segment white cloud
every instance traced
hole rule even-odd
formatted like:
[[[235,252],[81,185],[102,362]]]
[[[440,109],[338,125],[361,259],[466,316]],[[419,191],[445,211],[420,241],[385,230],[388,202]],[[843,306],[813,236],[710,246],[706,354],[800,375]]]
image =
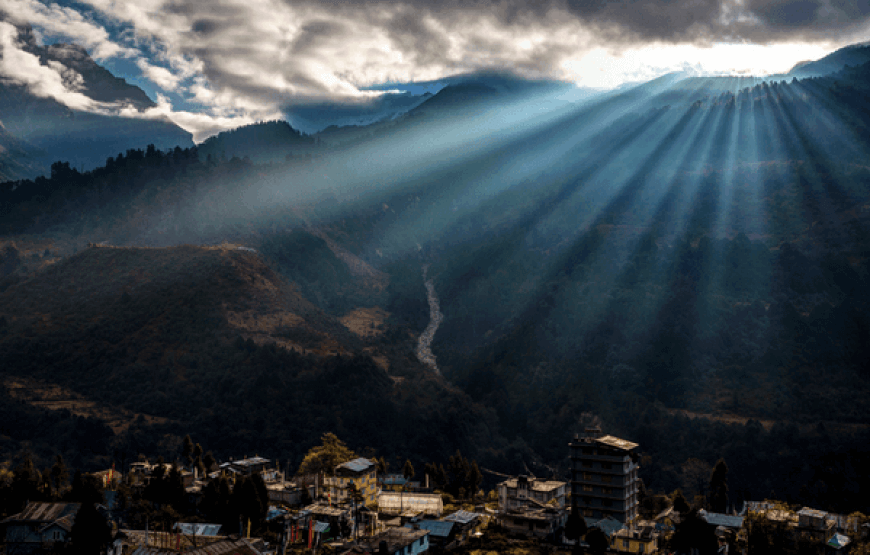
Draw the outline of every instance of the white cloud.
[[[23,50],[17,40],[18,34],[18,29],[10,23],[0,21],[0,48],[2,52],[0,59],[0,75],[5,80],[14,84],[25,86],[32,94],[45,98],[52,98],[71,108],[83,110],[95,111],[99,109],[99,104],[80,92],[68,88],[65,81],[75,80],[61,64],[43,65],[37,56]]]
[[[637,42],[637,34],[615,21],[581,12],[574,0],[547,0],[538,5],[476,0],[466,3],[450,0],[350,3],[331,3],[309,0],[80,0],[102,18],[125,30],[112,36],[99,23],[74,9],[36,0],[0,0],[0,11],[13,14],[13,23],[28,23],[48,35],[63,35],[87,47],[96,58],[132,57],[145,77],[162,89],[203,107],[202,113],[193,113],[190,108],[176,111],[166,101],[140,117],[168,117],[200,138],[228,126],[276,117],[287,104],[329,100],[357,102],[376,94],[360,88],[386,82],[423,81],[476,70],[507,68],[527,76],[566,79],[588,86],[605,87],[700,63],[705,71],[779,71],[798,61],[819,56],[836,44],[761,46],[707,42],[705,47],[673,40]],[[718,0],[707,10],[708,0],[685,0],[698,9],[699,18],[690,29],[737,26],[741,29],[764,27],[751,8],[755,0]],[[33,78],[9,71],[72,107],[89,105],[84,96],[76,96],[74,81],[58,67],[42,67]],[[638,1],[638,12],[624,20],[636,25],[656,2]],[[107,109],[90,103],[90,109]]]
[[[60,6],[54,3],[45,4],[35,0],[0,0],[0,14],[5,14],[8,21],[16,25],[30,25],[43,30],[49,34],[63,37],[87,48],[94,59],[103,60],[114,57],[131,57],[139,54],[136,50],[119,44],[111,39],[108,32],[100,25],[88,19],[79,12],[72,8]]]
[[[126,107],[118,111],[118,115],[133,118],[168,120],[189,132],[193,134],[193,140],[198,143],[210,136],[225,130],[232,129],[258,121],[278,119],[282,116],[278,113],[264,113],[259,115],[264,117],[255,117],[244,114],[221,114],[212,112],[203,112],[175,111],[166,96],[158,94],[157,105],[144,111],[139,111],[131,107]]]
[[[138,67],[143,73],[145,77],[166,91],[174,91],[178,88],[181,78],[165,68],[153,65],[143,58],[139,58],[136,62]]]

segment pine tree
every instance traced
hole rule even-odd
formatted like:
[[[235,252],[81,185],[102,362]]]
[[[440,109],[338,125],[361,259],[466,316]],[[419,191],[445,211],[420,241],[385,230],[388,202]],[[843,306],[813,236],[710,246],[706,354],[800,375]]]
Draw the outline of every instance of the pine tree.
[[[587,532],[586,520],[580,515],[578,510],[574,508],[569,515],[565,527],[565,536],[569,539],[575,542],[572,552],[576,554],[580,552],[580,540]]]
[[[728,468],[724,459],[720,459],[717,463],[711,475],[710,484],[710,490],[711,494],[710,501],[710,507],[713,512],[723,513],[727,511],[728,497],[728,491],[727,478]]]
[[[415,470],[410,460],[406,460],[403,469],[403,475],[405,479],[409,481],[413,478],[415,474]]]
[[[214,467],[217,463],[211,451],[209,451],[204,455],[203,459],[203,463],[207,472],[211,472]]]
[[[189,435],[186,435],[183,440],[182,445],[182,449],[181,453],[182,459],[183,464],[189,466],[192,461],[191,455],[193,450],[193,443]]]
[[[673,500],[673,506],[674,510],[678,512],[682,515],[688,514],[690,507],[681,490],[677,489],[674,493]]]
[[[466,478],[466,482],[471,498],[478,492],[483,481],[483,476],[479,469],[477,462],[473,461],[470,465]]]
[[[76,555],[100,555],[105,553],[105,549],[111,538],[111,529],[105,518],[100,514],[93,503],[83,503],[76,516],[70,534],[72,545],[72,552]]]
[[[30,453],[26,452],[20,464],[13,470],[13,474],[11,488],[12,505],[16,511],[23,509],[27,502],[38,500],[39,494],[40,475],[34,464]]]
[[[51,469],[51,474],[52,486],[56,495],[60,495],[67,486],[69,479],[69,475],[62,456],[58,453],[54,464]]]

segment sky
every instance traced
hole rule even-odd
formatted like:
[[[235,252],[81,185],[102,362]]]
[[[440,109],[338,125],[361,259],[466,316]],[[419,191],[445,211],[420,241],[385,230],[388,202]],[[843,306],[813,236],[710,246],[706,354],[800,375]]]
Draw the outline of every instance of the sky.
[[[40,0],[0,0],[0,80],[27,85],[32,91],[80,109],[111,110],[118,107],[96,105],[75,90],[76,77],[59,64],[45,65],[22,49],[15,30],[29,24],[40,43],[70,42],[82,45],[97,62],[145,91],[158,105],[144,113],[126,113],[138,117],[167,117],[192,133],[197,142],[220,130],[254,122],[284,118],[289,107],[319,102],[366,103],[396,83],[435,81],[449,76],[486,70],[506,70],[525,77],[559,79],[583,87],[608,88],[680,70],[705,73],[767,74],[787,71],[797,62],[819,58],[841,46],[870,39],[870,0],[543,0],[532,2],[513,0],[380,0],[349,2],[322,0],[86,0],[58,3]]]

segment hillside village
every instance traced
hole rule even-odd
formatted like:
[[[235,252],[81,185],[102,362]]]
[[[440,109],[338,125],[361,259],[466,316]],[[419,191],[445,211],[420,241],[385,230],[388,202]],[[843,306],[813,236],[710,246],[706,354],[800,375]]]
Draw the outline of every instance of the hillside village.
[[[646,495],[639,475],[638,444],[603,433],[598,427],[589,427],[569,444],[570,476],[568,480],[527,475],[511,476],[485,471],[500,478],[494,489],[485,494],[481,469],[458,452],[445,464],[430,463],[418,474],[409,460],[399,472],[390,472],[385,459],[358,457],[333,434],[323,434],[323,444],[310,450],[296,473],[292,476],[275,461],[256,456],[219,462],[186,437],[179,462],[140,460],[121,470],[112,469],[85,475],[77,472],[67,488],[68,474],[61,459],[40,474],[29,459],[0,476],[0,493],[4,511],[18,502],[17,510],[0,520],[1,554],[28,555],[43,553],[86,553],[112,555],[279,555],[305,553],[415,555],[426,553],[599,553],[782,554],[857,555],[870,553],[870,520],[863,514],[840,515],[809,507],[792,507],[774,500],[742,502],[738,508],[727,501],[727,466],[721,461],[711,476],[709,497],[688,502],[680,490],[667,495]]]

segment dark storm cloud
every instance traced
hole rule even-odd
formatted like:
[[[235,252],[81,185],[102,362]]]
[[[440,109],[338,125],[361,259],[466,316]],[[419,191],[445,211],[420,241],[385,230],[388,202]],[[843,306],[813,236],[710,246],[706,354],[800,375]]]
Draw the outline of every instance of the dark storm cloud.
[[[671,42],[711,41],[744,39],[763,42],[810,38],[822,39],[832,32],[854,31],[866,27],[870,18],[870,0],[545,0],[538,2],[523,2],[515,0],[458,2],[453,0],[408,0],[401,2],[376,0],[367,2],[367,6],[397,9],[402,15],[394,20],[393,32],[411,37],[424,36],[426,31],[420,24],[420,19],[426,15],[451,22],[459,14],[466,18],[473,18],[475,13],[497,17],[504,25],[513,25],[522,20],[541,20],[554,11],[564,11],[565,15],[601,32],[605,39],[614,43],[659,40]],[[340,11],[346,4],[312,2],[312,5],[328,5]]]

